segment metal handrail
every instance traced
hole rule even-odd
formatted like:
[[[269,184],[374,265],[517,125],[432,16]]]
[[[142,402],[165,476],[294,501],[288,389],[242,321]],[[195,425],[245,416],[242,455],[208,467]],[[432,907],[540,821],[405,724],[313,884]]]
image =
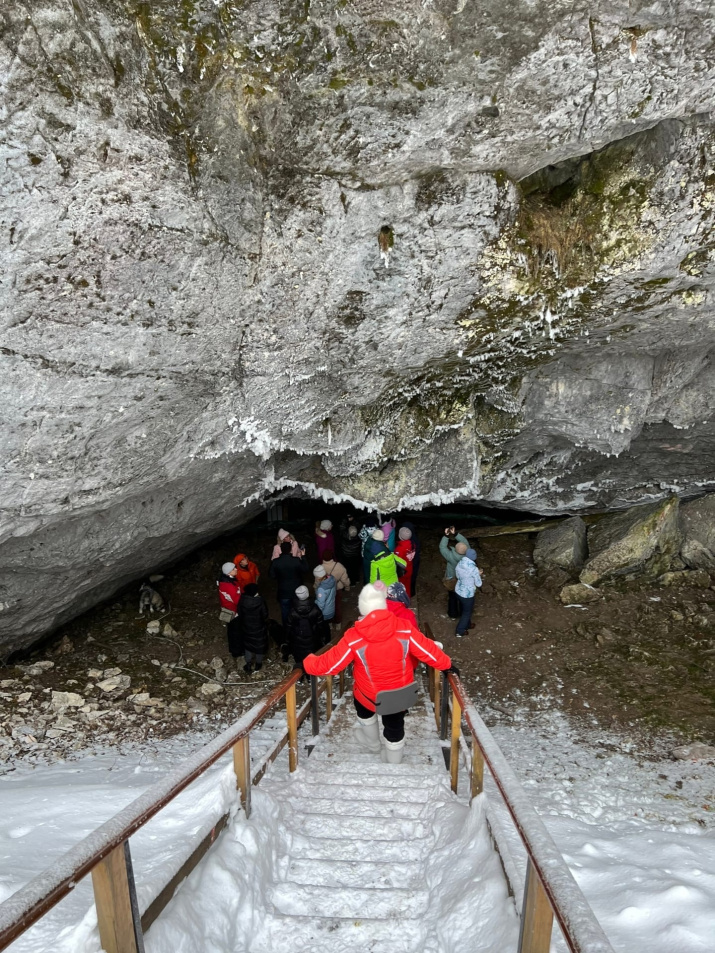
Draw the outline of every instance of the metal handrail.
[[[483,762],[486,764],[510,814],[527,853],[528,863],[524,902],[522,908],[522,933],[519,951],[549,950],[550,922],[539,943],[529,943],[524,937],[524,920],[529,906],[535,903],[533,893],[540,885],[567,944],[572,953],[614,953],[613,948],[554,841],[466,691],[461,679],[454,673],[442,673],[442,692],[436,691],[433,700],[437,709],[441,697],[441,714],[438,725],[442,739],[446,738],[447,684],[451,687],[453,695],[450,768],[453,788],[456,792],[462,715],[472,735],[472,795],[482,792]],[[425,624],[425,633],[432,638],[429,625]],[[534,881],[532,873],[539,879]]]
[[[251,730],[293,689],[304,673],[297,668],[287,676],[266,696],[217,737],[190,756],[176,769],[151,787],[67,852],[57,861],[0,904],[0,950],[4,949],[72,891],[79,881],[86,876],[228,751],[248,737]],[[315,652],[320,655],[336,643],[337,639]]]

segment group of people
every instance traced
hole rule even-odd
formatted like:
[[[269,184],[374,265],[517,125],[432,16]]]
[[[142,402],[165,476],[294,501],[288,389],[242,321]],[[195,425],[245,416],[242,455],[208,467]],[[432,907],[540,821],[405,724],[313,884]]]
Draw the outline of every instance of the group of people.
[[[310,570],[306,557],[306,548],[289,532],[281,527],[272,551],[268,575],[276,584],[282,627],[280,638],[284,662],[291,656],[298,665],[317,648],[331,641],[331,624],[342,622],[342,596],[363,578],[365,584],[384,588],[395,613],[398,605],[416,623],[409,607],[416,590],[421,554],[420,542],[413,524],[406,522],[398,527],[395,518],[380,522],[377,516],[368,517],[361,524],[353,511],[344,517],[336,531],[328,518],[315,524],[315,543],[319,562],[312,571],[313,593],[304,581]],[[259,569],[244,553],[238,553],[232,562],[223,564],[218,583],[222,619],[226,621],[229,650],[237,662],[243,656],[246,674],[260,673],[268,649],[269,629],[269,611],[265,600],[258,590]],[[448,614],[457,620],[456,636],[463,637],[474,625],[471,620],[476,589],[481,587],[481,575],[476,565],[476,553],[465,538],[449,526],[441,540],[440,551],[446,562],[444,584],[448,591]]]

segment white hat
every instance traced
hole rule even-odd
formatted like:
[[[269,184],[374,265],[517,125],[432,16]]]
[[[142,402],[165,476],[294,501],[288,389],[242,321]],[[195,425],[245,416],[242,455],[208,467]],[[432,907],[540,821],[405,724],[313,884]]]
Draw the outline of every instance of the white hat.
[[[298,587],[295,591],[296,597],[300,600],[307,600],[309,596],[309,589],[303,585]]]
[[[360,592],[358,604],[359,612],[363,617],[374,611],[386,609],[386,590],[381,591],[371,584],[367,584]]]
[[[237,568],[233,562],[227,562],[222,565],[222,572],[226,575],[230,575]]]
[[[322,578],[327,576],[327,572],[323,566],[319,564],[313,571],[313,575],[317,578]]]
[[[327,531],[332,529],[332,521],[325,519],[320,522],[319,527],[321,531]]]
[[[371,535],[374,540],[380,541],[384,541],[384,535],[383,530],[378,528],[373,531]]]

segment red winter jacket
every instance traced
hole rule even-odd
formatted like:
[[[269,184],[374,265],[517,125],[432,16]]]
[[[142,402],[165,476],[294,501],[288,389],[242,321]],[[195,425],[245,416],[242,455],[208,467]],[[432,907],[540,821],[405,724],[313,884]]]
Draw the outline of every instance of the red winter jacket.
[[[232,577],[222,574],[217,583],[221,608],[236,612],[241,594],[240,588],[236,580]]]
[[[407,607],[401,601],[388,599],[386,601],[387,609],[400,619],[409,621],[415,628],[419,628],[416,617],[413,611]]]
[[[333,675],[354,662],[354,697],[369,710],[375,710],[375,699],[378,692],[399,688],[413,683],[415,663],[422,661],[444,671],[451,666],[451,660],[433,641],[428,639],[409,621],[400,619],[388,609],[373,611],[348,630],[336,646],[320,656],[310,655],[303,660],[304,672],[313,675]]]

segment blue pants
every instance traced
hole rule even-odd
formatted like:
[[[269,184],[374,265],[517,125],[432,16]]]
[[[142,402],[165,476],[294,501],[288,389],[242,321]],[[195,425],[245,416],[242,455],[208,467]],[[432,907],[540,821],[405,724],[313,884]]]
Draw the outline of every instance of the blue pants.
[[[292,605],[292,598],[280,598],[279,601],[281,610],[282,620],[284,631],[287,636],[288,622]]]
[[[464,635],[467,631],[468,627],[471,622],[471,616],[474,608],[475,596],[469,598],[458,596],[459,601],[461,608],[461,615],[457,624],[456,633]]]

